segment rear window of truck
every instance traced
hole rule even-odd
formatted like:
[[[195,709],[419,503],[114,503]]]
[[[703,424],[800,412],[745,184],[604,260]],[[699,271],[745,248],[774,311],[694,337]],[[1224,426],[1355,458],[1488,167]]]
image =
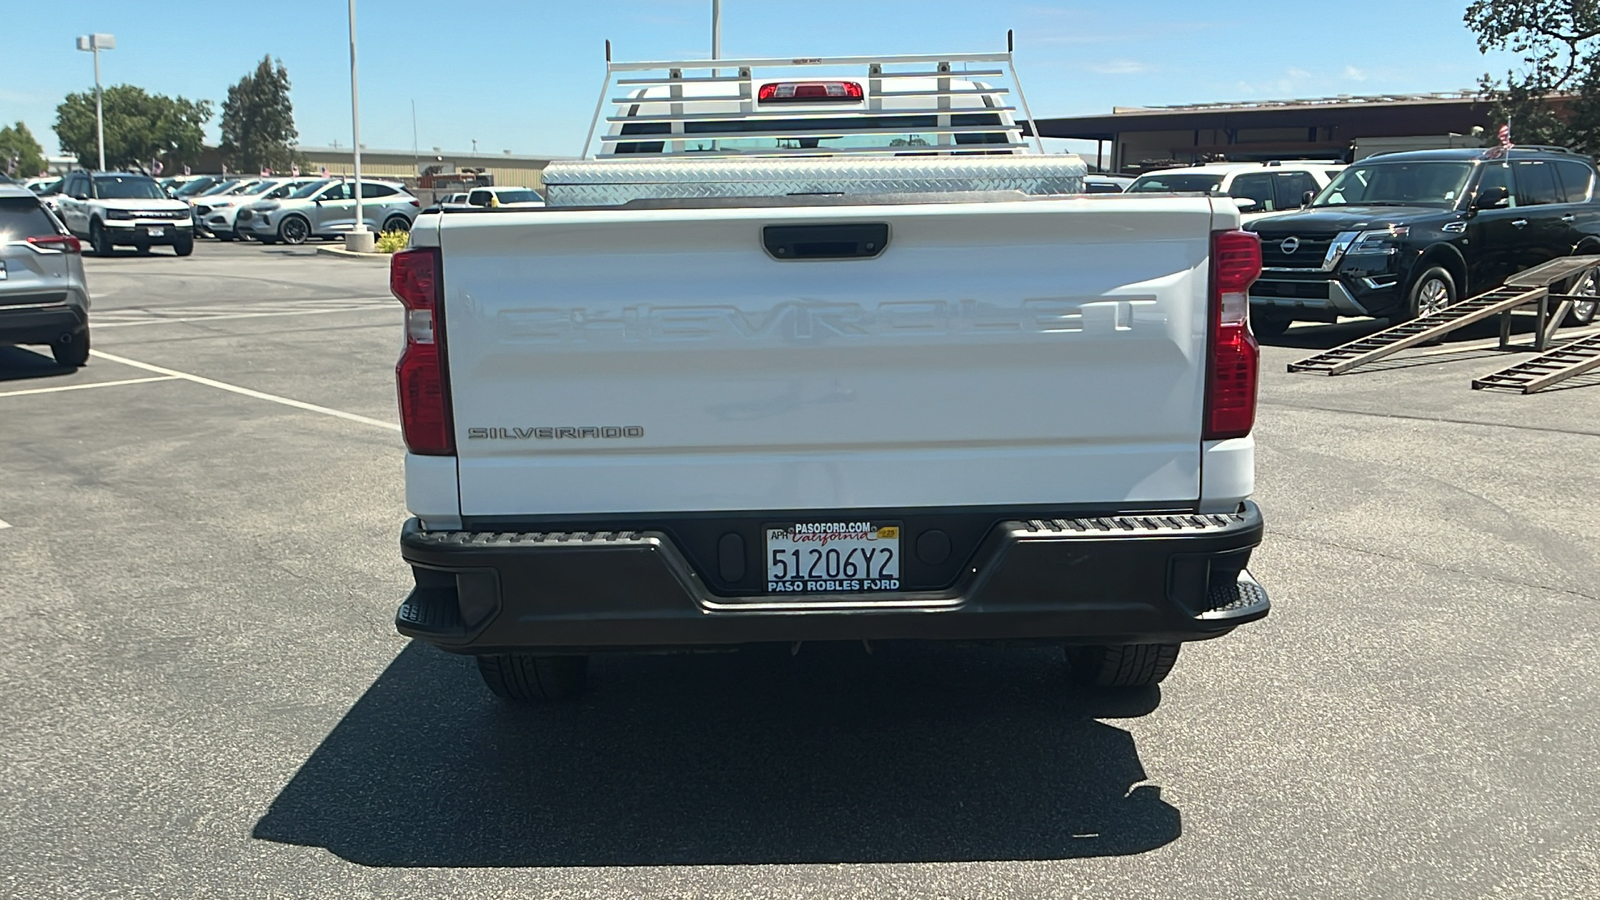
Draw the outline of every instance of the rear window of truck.
[[[887,145],[906,148],[911,154],[919,147],[934,148],[939,138],[929,130],[937,128],[937,115],[894,115],[893,116],[783,119],[762,119],[684,122],[684,143],[686,153],[726,150],[818,149],[822,151]],[[953,136],[957,145],[1005,144],[1009,141],[1005,130],[957,134]],[[1000,115],[993,113],[953,114],[951,124],[958,127],[1002,126]],[[623,123],[621,135],[665,135],[671,133],[671,123],[659,122]],[[666,152],[666,141],[618,142],[615,153],[658,154]],[[870,130],[890,133],[827,135],[829,129],[852,130]],[[695,139],[694,134],[737,134],[739,138]],[[791,134],[804,131],[818,134],[802,137],[767,137],[762,134]]]

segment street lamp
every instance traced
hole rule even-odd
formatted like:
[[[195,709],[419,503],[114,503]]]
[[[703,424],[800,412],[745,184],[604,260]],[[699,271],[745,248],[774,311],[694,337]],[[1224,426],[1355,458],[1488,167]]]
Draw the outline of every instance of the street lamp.
[[[351,231],[346,235],[346,249],[361,252],[372,252],[374,248],[374,236],[366,227],[363,211],[361,168],[361,144],[359,134],[359,104],[358,95],[355,0],[348,1],[353,140],[355,220]]]
[[[116,49],[114,34],[97,33],[77,37],[77,49],[81,51],[93,52],[94,58],[96,118],[99,170],[104,171],[106,167],[105,159],[102,96],[99,51]]]

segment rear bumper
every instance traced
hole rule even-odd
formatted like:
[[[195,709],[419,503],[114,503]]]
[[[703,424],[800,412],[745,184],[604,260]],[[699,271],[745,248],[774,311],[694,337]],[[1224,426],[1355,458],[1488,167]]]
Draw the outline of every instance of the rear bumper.
[[[509,533],[424,531],[414,518],[401,530],[401,556],[412,565],[417,584],[396,615],[398,631],[454,652],[474,653],[709,646],[771,641],[886,639],[1038,640],[1109,644],[1189,641],[1215,637],[1268,614],[1269,598],[1244,568],[1264,529],[1259,507],[1248,501],[1230,515],[1136,515],[1097,519],[1007,521],[991,530],[956,583],[943,591],[862,595],[726,596],[713,593],[668,536],[660,532]]]
[[[69,305],[20,309],[0,307],[0,344],[55,344],[64,335],[81,333],[87,326],[87,314],[83,308]]]

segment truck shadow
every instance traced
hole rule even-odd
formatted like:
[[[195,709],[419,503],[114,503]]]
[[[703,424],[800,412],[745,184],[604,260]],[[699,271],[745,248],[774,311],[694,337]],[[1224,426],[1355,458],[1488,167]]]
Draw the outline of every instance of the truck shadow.
[[[1160,847],[1180,837],[1181,816],[1146,779],[1131,735],[1094,717],[1144,715],[1160,701],[1157,689],[1120,694],[1077,693],[1065,684],[1059,650],[879,646],[871,657],[857,645],[807,645],[796,658],[786,648],[760,648],[735,654],[613,657],[597,660],[588,697],[571,706],[525,709],[497,702],[480,686],[472,662],[414,643],[402,652],[319,746],[254,827],[257,839],[324,848],[349,861],[370,866],[581,866],[1026,860],[1133,854]]]

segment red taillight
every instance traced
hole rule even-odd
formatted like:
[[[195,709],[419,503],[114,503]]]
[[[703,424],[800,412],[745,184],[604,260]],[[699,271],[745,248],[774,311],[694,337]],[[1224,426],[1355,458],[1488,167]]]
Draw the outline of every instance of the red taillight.
[[[1261,275],[1262,259],[1259,239],[1253,234],[1241,231],[1213,232],[1209,312],[1211,324],[1203,440],[1216,440],[1246,436],[1253,428],[1256,407],[1259,363],[1259,346],[1249,326],[1249,286]]]
[[[78,238],[64,235],[33,236],[26,239],[26,243],[38,249],[44,249],[67,253],[81,253],[81,244]]]
[[[396,368],[397,383],[403,435],[410,452],[423,455],[452,455],[455,451],[452,420],[443,355],[439,340],[442,335],[442,289],[440,256],[438,248],[418,248],[395,253],[391,258],[390,289],[405,308],[405,347]]]
[[[758,90],[757,102],[851,102],[863,99],[864,93],[860,83],[846,81],[826,81],[822,82],[777,82],[765,84]]]

